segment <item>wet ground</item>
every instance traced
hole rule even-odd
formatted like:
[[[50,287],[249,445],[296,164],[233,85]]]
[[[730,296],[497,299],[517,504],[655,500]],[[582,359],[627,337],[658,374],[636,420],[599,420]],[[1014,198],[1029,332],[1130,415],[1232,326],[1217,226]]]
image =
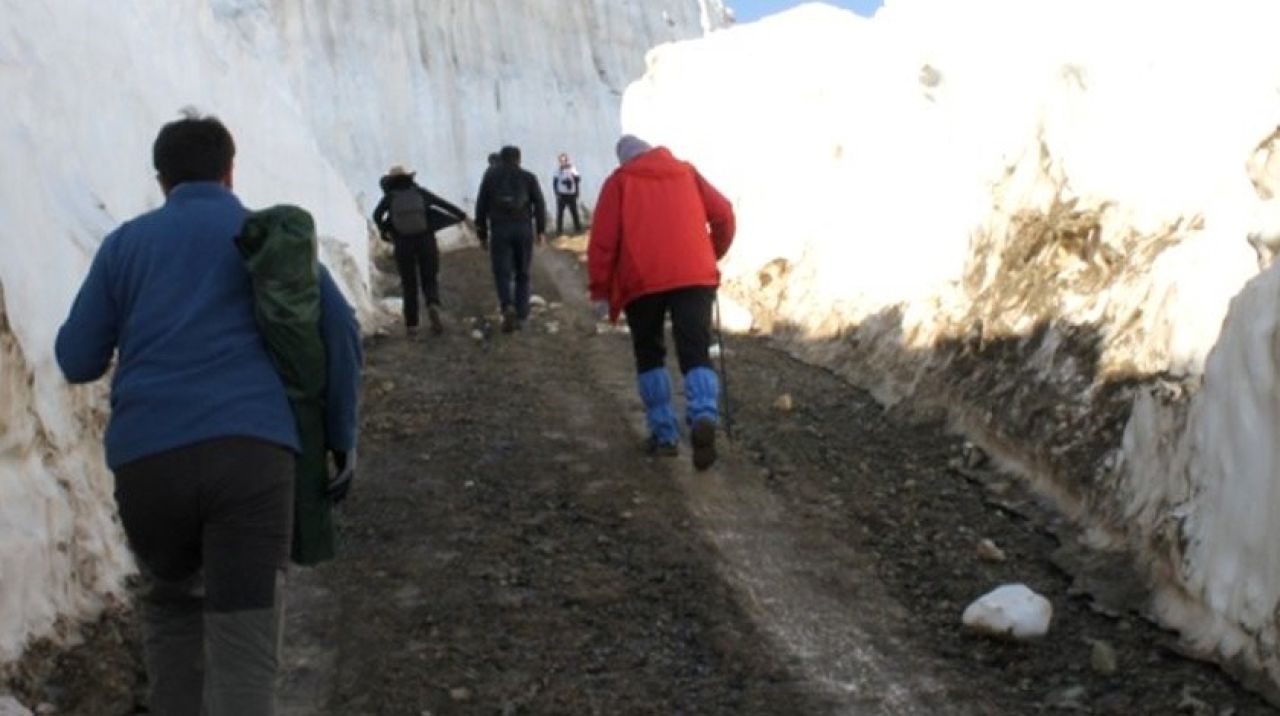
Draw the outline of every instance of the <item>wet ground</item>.
[[[291,577],[283,700],[287,714],[1212,714],[1218,716],[1273,713],[1214,667],[1180,657],[1176,641],[1121,603],[1098,603],[1062,566],[1077,561],[1068,530],[1013,481],[963,457],[962,444],[939,423],[888,415],[868,397],[825,371],[793,361],[762,337],[728,336],[726,357],[734,430],[715,469],[695,473],[686,446],[679,458],[647,458],[638,451],[644,431],[626,334],[599,329],[586,310],[578,258],[566,251],[539,252],[534,291],[550,304],[514,335],[497,332],[485,255],[470,248],[444,255],[442,277],[448,310],[445,335],[408,340],[396,332],[369,345],[358,482],[342,511],[343,549],[339,560]],[[1023,582],[1050,598],[1056,614],[1048,638],[1025,644],[999,642],[965,633],[959,615],[970,601],[1004,582]],[[88,699],[105,677],[77,681],[67,666],[23,687],[69,713],[111,713]],[[976,546],[990,539],[1008,559],[985,561]],[[1122,569],[1103,580],[1121,593],[1133,586]],[[117,682],[136,681],[136,673],[120,663]],[[116,654],[137,644],[116,636]]]

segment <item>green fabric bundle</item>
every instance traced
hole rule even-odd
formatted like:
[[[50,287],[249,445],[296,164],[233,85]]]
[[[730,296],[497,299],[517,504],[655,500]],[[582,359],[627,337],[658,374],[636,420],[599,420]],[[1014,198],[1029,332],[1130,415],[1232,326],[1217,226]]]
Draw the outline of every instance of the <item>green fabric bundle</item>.
[[[235,242],[251,275],[255,300],[255,318],[276,367],[281,376],[296,419],[302,450],[297,460],[293,538],[291,559],[300,565],[313,565],[335,557],[336,545],[331,502],[327,494],[328,474],[325,445],[324,399],[326,384],[326,356],[321,330],[322,313],[315,227],[312,215],[299,207],[282,205],[249,214]]]

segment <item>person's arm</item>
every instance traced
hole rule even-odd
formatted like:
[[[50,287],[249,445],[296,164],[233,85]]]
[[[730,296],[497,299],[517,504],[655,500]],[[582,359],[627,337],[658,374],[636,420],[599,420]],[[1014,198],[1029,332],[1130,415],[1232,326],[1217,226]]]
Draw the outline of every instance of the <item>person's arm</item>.
[[[477,236],[482,247],[487,246],[488,232],[488,207],[491,182],[493,170],[486,170],[477,193],[474,218]]]
[[[349,453],[357,446],[358,406],[363,358],[359,325],[353,309],[347,302],[328,270],[321,265],[319,278],[322,310],[321,330],[326,352],[326,368],[325,425],[327,450],[340,453]]]
[[[588,256],[589,294],[592,301],[611,300],[613,279],[622,237],[621,212],[621,192],[619,179],[616,174],[607,179],[597,200],[597,205],[590,231],[588,246]]]
[[[103,376],[109,367],[117,346],[120,320],[117,303],[111,288],[111,257],[115,244],[114,233],[106,238],[95,256],[88,273],[56,338],[55,347],[56,360],[67,381],[74,384],[91,382]]]
[[[437,207],[460,221],[466,221],[468,218],[464,210],[423,188],[418,188],[427,202],[428,207]]]
[[[711,236],[716,258],[721,259],[729,250],[736,232],[736,221],[731,203],[712,185],[695,170],[694,174],[707,216],[707,220],[711,230]]]
[[[390,199],[388,195],[384,194],[372,213],[372,218],[382,238],[387,239],[391,229],[389,219]]]
[[[529,187],[530,194],[534,207],[534,218],[537,234],[540,237],[546,234],[547,218],[547,210],[544,198],[537,178],[531,173],[527,173],[526,180]]]

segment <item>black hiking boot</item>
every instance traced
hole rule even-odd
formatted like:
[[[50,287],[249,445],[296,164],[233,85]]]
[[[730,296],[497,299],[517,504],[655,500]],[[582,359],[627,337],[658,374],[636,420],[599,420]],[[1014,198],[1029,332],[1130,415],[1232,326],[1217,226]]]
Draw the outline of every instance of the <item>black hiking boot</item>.
[[[673,443],[666,443],[661,441],[655,436],[651,435],[642,442],[642,451],[647,455],[651,457],[674,457],[678,456],[678,446]]]
[[[508,306],[502,310],[502,318],[501,329],[503,333],[510,333],[517,329],[517,320],[514,307]]]
[[[442,334],[444,329],[437,307],[431,305],[427,310],[428,318],[430,325],[432,334],[438,336]]]
[[[716,436],[716,422],[706,419],[696,420],[691,430],[692,456],[693,466],[699,471],[708,469],[715,463],[717,456],[715,444]]]

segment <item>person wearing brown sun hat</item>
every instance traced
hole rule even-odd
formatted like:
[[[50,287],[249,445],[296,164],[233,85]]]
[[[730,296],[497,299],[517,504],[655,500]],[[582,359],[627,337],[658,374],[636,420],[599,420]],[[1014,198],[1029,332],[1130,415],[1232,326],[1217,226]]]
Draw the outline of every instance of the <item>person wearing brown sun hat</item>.
[[[397,268],[401,283],[406,331],[410,336],[416,335],[419,323],[419,303],[418,294],[421,289],[433,335],[444,332],[439,312],[440,302],[438,279],[440,254],[435,232],[450,225],[467,222],[468,218],[463,210],[418,185],[415,180],[415,173],[399,164],[391,167],[380,183],[384,195],[373,211],[373,220],[383,239],[393,243]]]

